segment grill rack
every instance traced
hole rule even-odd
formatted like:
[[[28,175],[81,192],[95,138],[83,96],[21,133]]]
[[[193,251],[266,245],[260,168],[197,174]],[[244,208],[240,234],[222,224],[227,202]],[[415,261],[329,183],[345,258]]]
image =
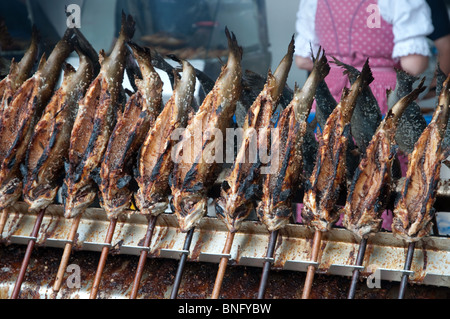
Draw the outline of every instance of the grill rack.
[[[146,216],[130,210],[127,215],[120,217],[111,244],[111,252],[124,255],[139,255],[143,249],[148,249],[149,257],[154,258],[179,259],[182,254],[186,254],[190,262],[218,263],[223,256],[222,252],[228,231],[224,223],[214,217],[205,216],[195,230],[190,251],[182,250],[185,236],[179,229],[176,216],[168,213],[162,214],[157,220],[155,231],[149,248],[142,248],[141,244],[146,232],[148,221]],[[429,236],[418,243],[414,257],[411,271],[403,271],[408,244],[389,232],[380,232],[370,238],[361,272],[361,277],[399,282],[404,273],[410,274],[409,283],[450,288],[450,238],[445,237]],[[334,228],[323,235],[321,263],[310,262],[314,230],[299,224],[290,224],[281,230],[274,258],[269,260],[274,270],[284,270],[305,272],[310,265],[315,266],[318,274],[350,277],[354,269],[359,243],[357,238],[348,230],[341,228]],[[65,219],[63,205],[50,205],[47,209],[37,238],[28,237],[38,216],[28,212],[28,205],[19,201],[10,211],[1,240],[5,243],[26,245],[30,239],[36,239],[36,245],[44,247],[63,248],[67,241],[72,221]],[[233,247],[228,257],[229,265],[259,267],[267,260],[265,256],[269,238],[266,227],[258,221],[244,221],[242,228],[235,236]],[[106,245],[103,243],[109,222],[102,208],[90,208],[83,214],[78,231],[78,236],[74,244],[74,249],[98,252]]]

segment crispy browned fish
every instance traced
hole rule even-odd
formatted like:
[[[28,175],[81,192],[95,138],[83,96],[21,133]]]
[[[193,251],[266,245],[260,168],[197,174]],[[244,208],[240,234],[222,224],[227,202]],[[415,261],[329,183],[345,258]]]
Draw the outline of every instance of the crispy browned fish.
[[[80,102],[79,108],[71,135],[70,143],[68,168],[63,187],[63,197],[65,204],[65,216],[70,219],[83,212],[94,201],[97,191],[96,186],[91,174],[99,167],[105,151],[119,111],[125,62],[127,42],[132,38],[135,28],[135,23],[131,16],[122,15],[122,25],[120,34],[110,55],[105,57],[103,51],[100,55],[101,69],[99,74],[89,87],[84,97]]]
[[[104,159],[101,164],[99,187],[101,198],[100,204],[105,210],[109,218],[117,218],[122,212],[130,207],[132,195],[132,192],[128,186],[133,177],[133,165],[135,165],[138,150],[142,145],[149,130],[154,124],[157,117],[160,112],[162,103],[162,94],[163,82],[151,63],[152,60],[150,50],[142,48],[134,44],[130,43],[136,60],[137,60],[143,78],[135,80],[138,90],[130,98],[123,113],[119,117],[109,140]]]
[[[355,173],[354,179],[350,188],[345,206],[341,212],[344,214],[343,225],[354,233],[360,238],[365,238],[371,234],[379,231],[381,227],[382,223],[381,215],[385,209],[386,204],[389,199],[391,192],[392,164],[398,147],[395,142],[395,136],[399,121],[404,111],[425,89],[423,80],[421,84],[418,88],[395,104],[380,125],[368,146],[365,154]]]
[[[139,155],[138,162],[138,170],[136,178],[139,188],[135,195],[136,204],[140,212],[144,214],[157,216],[166,210],[169,202],[168,197],[170,194],[169,177],[172,172],[174,164],[172,156],[172,151],[174,144],[172,138],[172,134],[178,129],[182,129],[186,127],[189,113],[194,96],[196,80],[196,71],[188,61],[180,61],[182,64],[182,79],[175,75],[174,91],[172,95],[146,137]]]
[[[37,29],[33,26],[31,41],[30,45],[28,49],[25,53],[20,62],[15,62],[14,59],[11,62],[10,70],[8,75],[0,82],[0,98],[1,102],[0,109],[0,126],[1,124],[1,114],[6,105],[12,101],[13,97],[16,92],[25,81],[30,77],[32,69],[36,62],[38,54],[39,35]]]
[[[314,170],[310,178],[305,184],[304,207],[302,211],[302,216],[305,223],[319,231],[325,232],[330,229],[339,218],[338,212],[334,205],[338,198],[341,186],[345,179],[346,171],[346,153],[348,141],[350,134],[350,123],[357,99],[363,89],[373,81],[373,77],[367,61],[359,77],[349,90],[345,88],[340,102],[329,117],[322,133],[319,137],[319,150]]]
[[[449,117],[450,97],[450,77],[448,77],[444,84],[439,100],[438,106],[435,111],[431,122],[426,128],[416,143],[413,151],[409,158],[408,168],[405,183],[402,191],[394,209],[394,216],[392,224],[393,233],[408,242],[414,242],[419,240],[426,236],[430,233],[433,223],[431,222],[435,212],[433,206],[436,199],[437,184],[440,178],[440,172],[441,164],[448,154],[442,146],[442,142],[444,137]]]
[[[307,120],[311,110],[318,85],[328,74],[330,70],[325,54],[319,59],[320,51],[318,57],[315,61],[314,67],[303,88],[302,89],[296,88],[293,100],[283,112],[278,123],[279,137],[275,142],[274,149],[278,151],[277,157],[280,162],[277,166],[278,168],[275,172],[263,176],[263,194],[262,199],[258,206],[257,211],[258,217],[266,226],[271,233],[282,228],[288,223],[292,213],[292,198],[293,194],[298,188],[302,174],[302,145],[308,126]]]
[[[45,208],[54,201],[56,196],[64,169],[64,161],[68,156],[70,136],[78,108],[78,103],[85,93],[94,76],[92,61],[77,49],[80,61],[77,71],[70,65],[66,63],[63,82],[60,88],[56,91],[35,128],[29,144],[22,170],[24,187],[23,191],[24,199],[30,206],[29,211],[38,211]]]
[[[223,148],[223,138],[234,114],[241,91],[241,83],[242,71],[241,67],[242,49],[238,44],[235,36],[226,29],[226,33],[230,50],[228,60],[215,84],[213,90],[209,93],[181,136],[181,142],[177,143],[175,150],[175,163],[171,181],[172,199],[172,208],[177,215],[181,230],[185,232],[193,228],[207,212],[207,192],[213,184],[220,172],[221,164],[223,160],[219,151]]]
[[[19,170],[20,165],[24,159],[25,155],[34,127],[43,111],[50,99],[60,74],[62,64],[73,50],[73,32],[69,29],[57,44],[47,60],[43,56],[38,70],[34,75],[23,83],[17,91],[12,100],[4,106],[0,128],[0,210],[14,204],[14,203],[20,196],[22,192],[22,177]]]
[[[215,206],[217,214],[225,223],[231,232],[236,232],[244,219],[248,217],[254,207],[255,195],[257,194],[260,182],[260,173],[261,161],[259,157],[258,151],[263,147],[267,148],[267,144],[270,144],[270,125],[272,116],[277,107],[280,96],[285,86],[290,69],[293,61],[294,43],[293,39],[290,43],[287,53],[274,73],[269,72],[266,84],[248,111],[243,126],[243,136],[241,145],[231,171],[229,175],[222,184],[221,196],[217,201]]]

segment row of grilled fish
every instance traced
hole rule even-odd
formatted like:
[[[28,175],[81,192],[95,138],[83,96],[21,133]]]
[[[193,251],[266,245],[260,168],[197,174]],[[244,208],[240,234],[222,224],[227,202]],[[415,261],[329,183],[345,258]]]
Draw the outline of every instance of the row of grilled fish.
[[[346,90],[338,104],[329,92],[325,80],[330,68],[325,53],[321,50],[314,58],[314,68],[303,87],[290,90],[286,84],[293,57],[294,41],[289,44],[287,53],[276,70],[265,78],[242,71],[241,62],[243,53],[234,34],[226,30],[229,48],[228,60],[217,80],[213,81],[184,61],[179,60],[182,76],[155,52],[132,43],[134,20],[123,15],[121,32],[109,57],[102,51],[97,59],[92,55],[93,50],[79,31],[69,29],[47,60],[43,57],[35,74],[28,79],[37,56],[37,33],[33,32],[33,41],[21,62],[12,64],[10,73],[0,84],[2,96],[0,115],[0,201],[2,209],[13,205],[22,195],[32,210],[40,210],[52,203],[61,184],[66,217],[72,218],[82,213],[98,197],[109,218],[116,218],[131,206],[133,199],[141,213],[156,216],[164,212],[169,204],[177,215],[181,230],[187,231],[195,227],[207,211],[209,191],[224,167],[215,158],[223,147],[223,139],[239,104],[248,110],[242,124],[243,134],[230,171],[222,184],[221,193],[215,204],[217,214],[232,232],[238,231],[241,223],[254,210],[270,232],[284,227],[291,217],[293,196],[303,187],[305,191],[303,217],[306,223],[322,231],[329,229],[343,212],[345,226],[363,237],[380,229],[380,215],[390,194],[393,167],[397,148],[412,155],[404,190],[399,202],[393,229],[409,238],[423,236],[429,229],[438,167],[448,149],[445,145],[448,116],[448,83],[440,76],[441,90],[433,122],[427,127],[415,101],[424,88],[422,83],[413,91],[412,86],[417,79],[398,71],[397,90],[389,95],[394,106],[383,120],[376,100],[369,86],[373,80],[368,61],[361,72],[336,60],[344,68],[352,87]],[[162,106],[162,82],[154,66],[164,69],[173,81],[173,96]],[[136,76],[132,80],[135,90],[126,102],[122,84],[125,69]],[[314,101],[317,102],[316,121],[321,129],[317,141],[308,118]],[[195,106],[194,91],[197,78],[207,94],[200,106]],[[347,203],[341,211],[335,207],[341,188],[349,184]],[[75,50],[81,62],[77,70],[63,61]],[[255,142],[258,150],[271,148],[266,161],[260,151],[253,162],[249,157]],[[62,67],[65,77],[60,88],[54,91]],[[264,164],[276,168],[268,174],[263,173]],[[274,115],[279,104],[284,107],[279,118]],[[425,189],[429,192],[424,198],[417,194]],[[195,139],[200,132],[201,144]]]

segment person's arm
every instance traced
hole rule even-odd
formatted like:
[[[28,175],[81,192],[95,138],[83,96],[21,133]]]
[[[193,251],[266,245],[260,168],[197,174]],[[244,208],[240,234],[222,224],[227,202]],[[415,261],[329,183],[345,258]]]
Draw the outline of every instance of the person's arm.
[[[408,73],[414,76],[420,75],[422,73],[427,69],[429,60],[428,56],[420,55],[416,54],[412,54],[410,55],[404,56],[400,58],[400,63],[403,70]]]
[[[407,72],[413,75],[418,75],[426,70],[428,65],[429,57],[431,53],[427,38],[434,30],[431,19],[431,11],[425,0],[399,0],[393,1],[383,0],[379,0],[380,12],[385,20],[393,24],[394,42],[394,48],[392,58],[400,60],[401,67]]]
[[[313,67],[313,62],[310,58],[306,58],[301,56],[296,55],[298,56],[295,56],[295,60],[296,66],[300,69],[306,70],[308,71],[312,71]]]
[[[450,33],[449,35],[442,37],[434,41],[436,47],[438,51],[438,59],[440,66],[441,70],[446,74],[450,74]]]
[[[315,30],[315,17],[317,9],[317,0],[300,0],[299,9],[297,13],[296,28],[297,35],[295,41],[295,62],[297,67],[301,69],[311,71],[313,63],[311,57],[311,53],[317,54],[319,43]]]

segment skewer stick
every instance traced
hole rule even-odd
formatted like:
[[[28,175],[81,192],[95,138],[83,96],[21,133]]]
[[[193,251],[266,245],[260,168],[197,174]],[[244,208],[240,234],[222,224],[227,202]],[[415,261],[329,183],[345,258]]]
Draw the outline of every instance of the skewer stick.
[[[228,262],[228,257],[222,257],[219,264],[219,267],[214,286],[212,294],[211,299],[218,299],[223,281],[223,280]],[[225,255],[229,255],[230,254],[235,235],[235,232],[228,232],[226,241],[225,246],[223,250],[223,254]]]
[[[171,299],[176,299],[178,294],[178,291],[180,286],[185,264],[187,260],[187,254],[183,253],[181,256],[178,267],[174,283],[171,294]],[[182,250],[189,251],[193,236],[194,230],[196,228],[192,228],[187,232],[185,242]]]
[[[28,241],[28,243],[24,258],[22,262],[18,277],[16,281],[14,289],[10,299],[17,299],[20,293],[21,288],[26,272],[31,256],[33,250],[35,245],[36,239],[38,235],[43,219],[45,213],[45,209],[42,209],[38,214],[33,228],[30,237],[33,238]]]
[[[2,234],[9,214],[9,210],[10,209],[6,208],[2,210],[0,218],[0,237],[2,237]]]
[[[75,239],[79,225],[81,220],[82,214],[80,214],[73,219],[68,239],[69,242],[66,243],[61,261],[58,270],[54,285],[52,290],[57,293],[60,289],[62,284],[65,272],[69,261],[73,246],[73,243]]]
[[[111,219],[109,224],[105,241],[105,246],[103,246],[100,258],[95,276],[93,285],[90,296],[90,299],[96,299],[102,275],[106,262],[112,240],[117,222],[117,218]]]
[[[310,294],[314,278],[315,272],[315,266],[312,265],[308,267],[306,280],[305,281],[304,289],[303,290],[302,299],[309,299]],[[315,232],[313,244],[312,255],[312,261],[314,262],[318,262],[319,255],[322,237],[322,232],[317,230]]]
[[[348,296],[348,299],[354,299],[355,294],[356,290],[356,286],[359,278],[360,273],[360,269],[354,269],[352,279]],[[360,243],[360,244],[358,252],[356,266],[362,266],[366,249],[367,245],[367,238],[363,238]]]
[[[263,266],[263,270],[261,279],[258,294],[258,299],[263,299],[264,297],[267,283],[271,264],[271,261],[267,260],[266,259]],[[266,256],[268,258],[273,258],[276,244],[279,231],[277,230],[270,233],[270,237],[267,251]]]
[[[415,242],[410,242],[408,248],[407,255],[405,263],[404,270],[410,271],[411,267],[411,266],[414,254],[415,246]],[[403,299],[405,294],[406,289],[409,275],[407,274],[403,274],[402,277],[400,285],[399,294],[398,299]]]
[[[136,299],[140,283],[143,273],[146,261],[148,254],[148,250],[142,250],[141,252],[134,280],[130,297],[130,299]],[[144,240],[143,247],[149,248],[150,245],[157,219],[157,216],[151,216],[149,222]]]

